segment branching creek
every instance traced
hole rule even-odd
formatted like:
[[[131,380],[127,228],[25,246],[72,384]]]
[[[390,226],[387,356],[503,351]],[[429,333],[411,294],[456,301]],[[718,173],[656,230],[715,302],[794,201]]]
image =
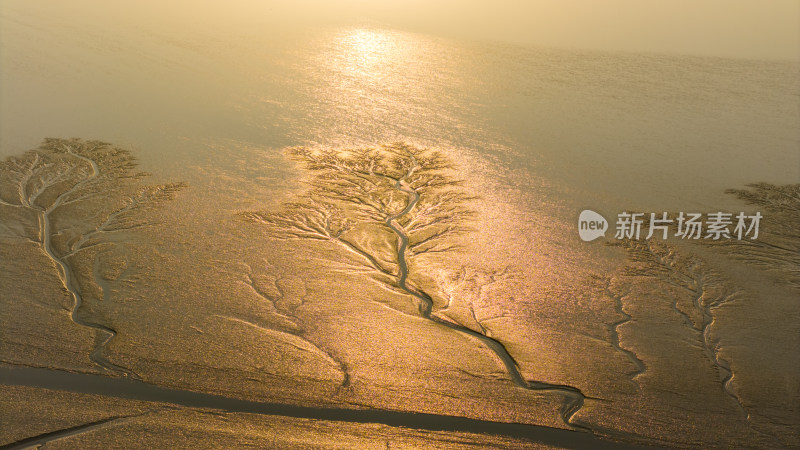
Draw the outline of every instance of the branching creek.
[[[557,393],[563,395],[564,401],[560,414],[564,423],[573,429],[581,431],[592,432],[590,428],[573,422],[573,417],[583,406],[587,397],[577,388],[573,386],[526,380],[522,375],[518,364],[501,342],[462,325],[445,320],[433,314],[433,300],[430,295],[419,289],[409,286],[407,281],[409,274],[407,258],[408,237],[397,221],[409,213],[420,199],[420,194],[406,183],[406,179],[419,167],[412,155],[414,164],[405,175],[399,178],[392,179],[395,183],[395,188],[407,194],[409,199],[404,209],[398,213],[387,218],[385,223],[396,235],[398,239],[398,246],[397,250],[399,271],[397,278],[397,286],[402,290],[420,301],[420,314],[425,318],[433,322],[469,336],[480,341],[494,353],[501,361],[507,373],[516,386],[521,388],[536,391]]]
[[[72,270],[66,260],[67,257],[59,258],[53,250],[51,240],[51,213],[57,209],[68,196],[99,176],[100,170],[96,162],[86,157],[72,152],[69,148],[65,148],[67,153],[89,164],[92,170],[91,174],[86,178],[58,196],[51,206],[46,209],[38,209],[41,240],[41,248],[47,256],[59,269],[59,275],[65,287],[73,299],[73,306],[70,313],[70,317],[73,322],[79,325],[97,330],[102,336],[90,355],[90,359],[98,365],[107,370],[130,378],[139,379],[138,375],[130,370],[112,363],[103,356],[104,347],[116,336],[116,331],[109,327],[82,319],[79,312],[84,300],[79,290],[75,285]]]

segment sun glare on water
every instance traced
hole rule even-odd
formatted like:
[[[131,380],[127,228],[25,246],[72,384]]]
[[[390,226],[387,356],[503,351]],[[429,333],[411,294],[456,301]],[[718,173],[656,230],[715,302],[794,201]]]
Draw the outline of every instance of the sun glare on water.
[[[383,142],[396,140],[398,135],[395,125],[403,122],[403,118],[419,118],[410,129],[419,130],[426,126],[425,115],[419,108],[424,99],[431,97],[430,84],[424,82],[435,76],[425,62],[432,52],[438,51],[428,40],[413,34],[391,30],[364,28],[350,28],[335,32],[330,38],[321,43],[308,64],[309,70],[316,82],[309,85],[310,95],[317,104],[331,105],[333,114],[326,115],[316,114],[313,127],[318,128],[319,141],[330,145],[340,143],[352,144],[354,140],[365,142]]]
[[[398,43],[391,35],[385,32],[362,29],[357,29],[351,31],[342,37],[340,42],[343,50],[346,52],[349,61],[354,65],[364,69],[368,69],[378,64],[386,62],[400,50]]]

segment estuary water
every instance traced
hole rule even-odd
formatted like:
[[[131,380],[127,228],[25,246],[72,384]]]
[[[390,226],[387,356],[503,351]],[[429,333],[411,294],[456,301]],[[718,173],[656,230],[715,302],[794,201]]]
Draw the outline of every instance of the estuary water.
[[[3,430],[1,445],[110,417],[105,437],[114,435],[116,417],[150,430],[159,414],[174,414],[173,426],[187,430],[205,421],[192,407],[215,408],[216,396],[274,405],[383,411],[373,422],[390,426],[385,410],[524,424],[590,433],[607,442],[689,446],[798,446],[800,323],[796,187],[800,180],[800,62],[556,49],[451,39],[388,28],[375,23],[335,23],[242,1],[233,8],[140,2],[124,6],[82,1],[2,2],[0,17],[0,159],[11,159],[36,148],[41,157],[5,167],[0,192],[2,223],[3,369],[21,365],[130,378],[162,388],[204,394],[172,409],[144,411],[158,388],[120,411],[61,411],[50,422]],[[600,212],[610,220],[622,211],[671,212],[762,211],[767,245],[723,247],[661,242],[616,242],[610,237],[586,244],[577,237],[577,216],[583,208]],[[394,433],[359,423],[336,426],[345,442],[456,445],[439,437]],[[272,437],[255,434],[240,413],[260,410],[255,404],[227,412],[232,422],[215,425],[214,442],[227,446]],[[41,192],[54,194],[51,204],[28,202],[21,191],[38,187],[17,181],[42,161],[74,171],[74,181],[41,177]],[[80,209],[57,212],[85,189],[100,211],[107,204],[106,220],[81,231]],[[56,400],[8,381],[6,387],[34,410]],[[324,429],[286,419],[285,429],[304,428],[307,442],[323,445]],[[459,436],[460,442],[515,446],[511,436]],[[728,191],[752,183],[769,183],[749,204]],[[86,142],[98,140],[125,150],[111,157]],[[147,188],[137,188],[131,167],[148,173]],[[120,182],[92,185],[108,167]],[[363,194],[378,195],[377,213],[357,209],[376,199]],[[68,395],[108,395],[107,391],[76,389]],[[379,157],[354,150],[378,147]]]

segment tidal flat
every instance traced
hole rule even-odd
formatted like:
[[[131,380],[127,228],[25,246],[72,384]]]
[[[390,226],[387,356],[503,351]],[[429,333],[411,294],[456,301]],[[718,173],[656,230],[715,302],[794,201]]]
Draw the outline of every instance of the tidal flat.
[[[372,25],[295,28],[227,11],[218,17],[165,15],[156,24],[83,0],[73,10],[57,2],[8,2],[0,6],[0,364],[0,447],[261,448],[791,448],[800,446],[800,157],[799,65],[794,62],[554,49],[450,39]],[[649,237],[615,238],[614,221],[620,212],[723,213],[762,215],[757,238],[681,239],[672,223],[665,238]],[[578,214],[588,208],[610,220],[606,235],[590,243],[578,239]]]
[[[586,270],[558,291],[539,290],[541,281],[527,264],[497,264],[472,236],[489,226],[484,210],[503,204],[500,197],[487,202],[488,187],[444,151],[397,143],[369,148],[343,149],[292,147],[284,154],[304,172],[302,193],[268,210],[228,213],[219,208],[194,209],[217,223],[216,232],[201,239],[183,225],[187,210],[170,208],[192,187],[184,183],[149,184],[129,151],[98,141],[47,139],[40,147],[3,162],[0,205],[3,209],[4,295],[2,371],[15,408],[53,402],[35,397],[101,396],[91,419],[48,409],[51,418],[22,423],[15,412],[6,430],[11,448],[53,442],[79,446],[147,429],[147,421],[161,414],[194,414],[194,421],[175,418],[170,426],[192,428],[199,418],[226,417],[229,435],[239,435],[244,414],[326,422],[318,427],[350,430],[336,442],[357,446],[361,437],[405,445],[439,445],[443,435],[482,445],[528,444],[592,446],[692,445],[699,441],[730,446],[743,440],[757,446],[792,445],[792,352],[768,350],[776,332],[791,336],[797,323],[778,323],[780,308],[791,308],[798,288],[797,261],[800,186],[759,185],[729,192],[771,214],[758,241],[711,242],[705,245],[627,239],[605,245],[622,260],[612,273]],[[330,446],[305,422],[264,427],[306,427],[313,443]],[[388,437],[367,423],[421,433]],[[271,442],[276,436],[255,434],[238,442]],[[690,413],[694,434],[675,417]],[[776,320],[765,337],[758,320]],[[771,357],[770,372],[759,362]],[[461,436],[477,428],[484,433]]]

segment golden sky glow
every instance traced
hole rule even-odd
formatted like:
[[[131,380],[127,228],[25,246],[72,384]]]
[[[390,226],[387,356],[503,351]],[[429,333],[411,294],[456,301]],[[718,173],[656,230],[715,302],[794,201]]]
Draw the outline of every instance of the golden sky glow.
[[[459,38],[515,42],[544,46],[609,50],[637,51],[773,59],[800,59],[800,1],[794,0],[548,0],[380,0],[345,0],[333,2],[325,0],[298,0],[291,2],[275,0],[235,0],[223,3],[211,0],[176,0],[167,4],[153,0],[119,3],[88,0],[69,8],[68,14],[79,13],[84,16],[140,22],[144,20],[167,27],[175,21],[183,28],[187,21],[207,29],[223,29],[228,21],[295,30],[307,25],[358,26],[383,26]],[[56,11],[67,7],[64,2],[40,0],[36,7]],[[17,0],[6,0],[0,7],[1,12]]]
[[[448,0],[429,2],[419,0],[375,2],[352,0],[348,3],[354,15],[359,14],[400,26],[462,37],[512,41],[563,47],[591,48],[765,58],[797,59],[800,52],[800,2],[793,0],[771,0],[766,2],[753,0],[656,0],[652,1],[620,0],[593,1],[589,0],[504,0],[492,2],[476,0]]]
[[[519,42],[547,46],[612,50],[658,52],[756,58],[800,59],[800,1],[794,0],[648,0],[503,0],[495,1],[473,0],[386,0],[378,2],[367,0],[349,0],[335,3],[318,0],[301,0],[290,4],[264,6],[273,14],[285,14],[313,21],[336,21],[371,20],[382,24],[429,33],[464,38]]]

